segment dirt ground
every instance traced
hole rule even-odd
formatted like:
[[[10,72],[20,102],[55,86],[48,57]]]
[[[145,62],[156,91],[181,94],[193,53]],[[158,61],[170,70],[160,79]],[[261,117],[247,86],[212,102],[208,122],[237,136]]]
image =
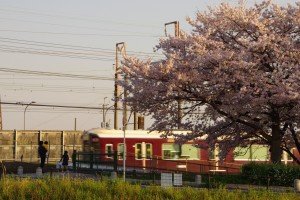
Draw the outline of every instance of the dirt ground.
[[[4,174],[17,174],[17,170],[19,166],[22,166],[23,168],[23,173],[35,173],[37,168],[38,166],[39,168],[39,163],[30,163],[15,161],[2,161],[0,167],[0,171],[1,175]],[[51,170],[54,171],[56,170],[56,166],[53,164],[45,164],[44,169],[43,167],[43,172],[50,172]]]

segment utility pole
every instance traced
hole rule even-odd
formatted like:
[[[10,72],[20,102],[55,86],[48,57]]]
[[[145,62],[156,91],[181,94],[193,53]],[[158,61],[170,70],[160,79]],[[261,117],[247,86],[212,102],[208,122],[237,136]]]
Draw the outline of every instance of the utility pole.
[[[134,126],[134,130],[137,130],[138,128],[138,116],[137,112],[134,112],[134,124],[133,122]]]
[[[103,110],[102,108],[103,114],[103,121],[102,124],[103,122],[102,128],[106,128],[106,106],[105,101],[107,97],[104,97]]]
[[[127,123],[125,123],[123,128],[124,128],[126,131],[128,127],[128,123],[127,121],[128,117],[127,104],[125,101],[125,100],[123,102],[124,116],[123,115],[124,121]],[[128,94],[127,95],[128,91],[124,88],[124,99],[125,99],[127,98]],[[124,81],[126,82],[128,81],[126,75],[124,77]]]
[[[172,21],[174,22],[165,23],[165,34],[167,37],[167,31],[166,27],[171,24],[174,24],[175,26],[175,37],[179,37],[179,21]]]
[[[0,98],[0,130],[3,130],[2,117],[2,110],[1,97]]]
[[[178,117],[177,115],[178,123],[178,129],[182,128],[181,127],[182,115],[182,98],[181,100],[180,96],[178,92],[178,98],[179,98],[177,102],[178,106]],[[167,37],[167,31],[166,26],[172,24],[176,25],[175,26],[175,37],[179,37],[179,21],[172,21],[174,22],[165,23],[165,34]]]
[[[115,95],[114,93],[115,98],[115,102],[114,107],[115,107],[114,116],[114,129],[117,130],[118,130],[118,118],[119,102],[118,98],[120,97],[120,86],[116,84],[116,80],[117,82],[120,78],[120,73],[118,65],[118,54],[123,51],[125,55],[126,50],[126,46],[125,42],[121,42],[116,44],[116,56],[115,73]],[[119,47],[120,46],[122,47]]]

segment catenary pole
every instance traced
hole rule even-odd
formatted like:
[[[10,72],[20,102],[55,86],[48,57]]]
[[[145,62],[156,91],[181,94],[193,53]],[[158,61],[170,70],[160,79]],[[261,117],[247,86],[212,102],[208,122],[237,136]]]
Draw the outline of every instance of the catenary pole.
[[[178,92],[178,96],[179,98],[177,102],[178,106],[178,114],[177,118],[178,122],[178,129],[181,129],[182,119],[182,98],[181,100],[180,95]],[[177,37],[178,39],[179,35],[179,21],[172,21],[174,22],[165,23],[165,33],[167,37],[167,31],[166,26],[172,24],[176,25],[175,26],[175,37]]]
[[[123,50],[121,49],[125,50],[125,43],[123,42],[119,42],[121,43],[116,43],[116,54],[115,75],[115,95],[114,93],[115,98],[115,102],[114,107],[115,107],[114,116],[114,129],[117,130],[118,130],[118,118],[119,102],[118,98],[120,97],[120,86],[116,83],[120,78],[120,73],[118,65],[118,54]],[[121,47],[121,48],[119,47],[120,45]]]

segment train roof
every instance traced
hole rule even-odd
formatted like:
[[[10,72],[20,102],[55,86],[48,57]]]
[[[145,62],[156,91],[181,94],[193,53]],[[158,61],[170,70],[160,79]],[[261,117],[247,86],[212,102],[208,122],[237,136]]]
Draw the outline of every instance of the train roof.
[[[123,138],[124,136],[124,132],[123,130],[107,129],[99,128],[95,128],[87,131],[86,130],[84,134],[90,134],[98,136],[100,138]],[[125,134],[126,138],[150,138],[154,139],[157,138],[157,139],[161,138],[161,134],[163,134],[163,132],[156,131],[142,130],[125,130]],[[179,134],[181,133],[185,134],[189,131],[183,130],[176,130],[172,132],[175,133]],[[174,138],[171,136],[167,138]]]

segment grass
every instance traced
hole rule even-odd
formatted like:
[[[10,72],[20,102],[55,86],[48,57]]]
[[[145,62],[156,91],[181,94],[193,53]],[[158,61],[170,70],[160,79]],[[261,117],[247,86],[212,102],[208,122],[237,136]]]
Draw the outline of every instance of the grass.
[[[181,199],[196,200],[244,200],[265,200],[274,199],[278,200],[295,199],[300,199],[300,195],[293,192],[285,193],[274,193],[270,191],[261,191],[249,190],[249,192],[237,191],[229,191],[222,188],[210,190],[206,189],[200,189],[188,187],[178,188],[162,188],[158,186],[147,186],[147,187],[136,184],[123,183],[122,180],[111,181],[107,180],[102,181],[91,179],[67,178],[44,178],[40,179],[18,178],[10,178],[4,176],[0,181],[0,199],[11,200],[23,200],[27,199],[38,200],[70,200],[68,199],[77,200],[94,200],[98,199],[113,200],[133,200],[137,199],[148,200],[183,200]]]

